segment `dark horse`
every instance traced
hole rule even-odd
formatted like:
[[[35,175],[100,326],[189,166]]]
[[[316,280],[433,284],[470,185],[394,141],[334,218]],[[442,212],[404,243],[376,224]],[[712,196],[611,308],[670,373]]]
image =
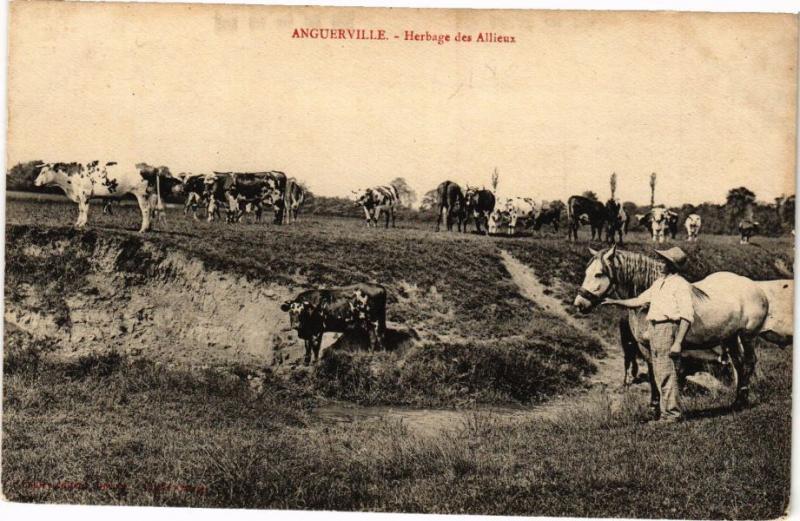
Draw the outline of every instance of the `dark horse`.
[[[602,232],[606,217],[606,211],[605,207],[601,202],[581,196],[572,196],[568,199],[567,206],[568,232],[568,239],[573,240],[577,240],[577,233],[582,221],[582,216],[585,216],[591,228],[591,240],[595,240],[595,235],[598,241],[602,239]]]
[[[471,213],[473,216],[477,233],[481,233],[481,221],[485,224],[486,228],[483,233],[488,234],[488,223],[489,215],[494,211],[495,205],[495,196],[490,190],[473,188],[468,186],[465,195],[465,218],[464,225],[465,229]]]
[[[462,231],[463,224],[463,231],[466,232],[466,223],[465,200],[464,195],[459,185],[449,180],[441,183],[437,188],[438,214],[436,227],[436,231],[439,231],[442,220],[444,220],[448,231],[452,231],[453,220],[454,216],[457,220],[458,231]]]
[[[606,241],[610,244],[615,242],[617,234],[619,238],[619,244],[623,245],[623,234],[627,221],[627,215],[623,209],[621,204],[613,199],[609,199],[606,203],[605,207],[606,215]]]

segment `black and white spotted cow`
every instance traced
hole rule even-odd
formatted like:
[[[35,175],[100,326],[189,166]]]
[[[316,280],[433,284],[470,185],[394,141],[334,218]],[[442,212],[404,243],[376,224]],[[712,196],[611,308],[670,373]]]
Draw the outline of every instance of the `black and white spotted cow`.
[[[363,283],[339,288],[311,290],[302,292],[293,299],[282,304],[281,309],[289,313],[291,328],[296,330],[299,337],[305,341],[305,364],[309,365],[313,351],[315,363],[318,359],[322,336],[326,332],[343,332],[360,331],[368,335],[371,349],[383,349],[386,330],[386,289],[381,285]]]
[[[488,233],[489,219],[495,208],[496,199],[494,194],[489,190],[472,187],[468,186],[464,195],[465,203],[465,220],[464,225],[465,229],[470,216],[474,217],[475,227],[477,233]],[[481,227],[483,221],[486,225],[486,229],[482,232]]]
[[[297,222],[298,218],[299,209],[305,201],[305,191],[301,185],[293,178],[289,178],[287,181],[285,199],[284,198],[285,210],[285,223]]]
[[[639,217],[637,216],[639,220],[639,224],[646,228],[651,234],[653,242],[663,243],[666,237],[668,230],[668,218],[667,209],[663,207],[653,207],[646,215]]]
[[[120,198],[127,194],[135,195],[142,214],[141,232],[150,231],[152,213],[164,207],[160,197],[160,192],[174,191],[181,181],[173,178],[166,167],[150,167],[144,164],[133,166],[125,166],[112,162],[93,161],[86,163],[47,163],[37,166],[38,172],[34,186],[57,186],[63,190],[67,197],[80,207],[75,227],[82,228],[86,226],[88,220],[89,200],[99,198]]]
[[[284,202],[287,180],[286,174],[278,171],[258,172],[214,172],[214,191],[216,195],[221,191],[228,208],[228,214],[227,218],[229,222],[239,222],[243,215],[249,211],[253,212],[257,221],[260,220],[264,205],[268,205],[274,207],[274,224],[282,224],[284,216]]]
[[[205,176],[198,174],[190,174],[182,173],[178,175],[183,182],[184,204],[184,215],[187,215],[191,210],[192,216],[196,221],[198,219],[197,214],[199,208],[204,202],[203,198],[205,187]]]
[[[364,210],[366,219],[367,227],[373,226],[377,227],[378,220],[382,211],[386,213],[385,222],[385,227],[388,228],[391,219],[392,227],[395,227],[395,208],[400,204],[400,198],[397,189],[392,185],[386,185],[368,188],[361,192],[356,192],[356,205],[361,206]]]

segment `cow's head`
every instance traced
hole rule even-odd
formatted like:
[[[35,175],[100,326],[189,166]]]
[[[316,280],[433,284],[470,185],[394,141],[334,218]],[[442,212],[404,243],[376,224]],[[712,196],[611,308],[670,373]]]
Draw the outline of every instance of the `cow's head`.
[[[467,185],[464,194],[464,201],[465,209],[468,211],[472,209],[477,206],[478,202],[478,188]]]
[[[34,171],[38,173],[34,181],[34,186],[39,187],[45,186],[55,182],[57,172],[53,165],[49,163],[45,164],[38,164],[34,166]]]
[[[291,328],[298,329],[305,320],[310,317],[314,310],[314,305],[307,301],[286,301],[281,306],[281,310],[289,313]]]
[[[369,299],[368,295],[358,288],[354,293],[350,302],[350,308],[353,315],[358,321],[364,321],[368,319],[369,313]]]
[[[576,296],[573,304],[583,313],[587,313],[593,309],[597,304],[604,299],[614,286],[614,266],[616,250],[616,244],[607,250],[596,251],[590,248],[592,257],[586,268],[584,280]]]
[[[283,194],[279,189],[275,188],[269,188],[264,191],[262,199],[263,203],[274,206],[283,200]]]

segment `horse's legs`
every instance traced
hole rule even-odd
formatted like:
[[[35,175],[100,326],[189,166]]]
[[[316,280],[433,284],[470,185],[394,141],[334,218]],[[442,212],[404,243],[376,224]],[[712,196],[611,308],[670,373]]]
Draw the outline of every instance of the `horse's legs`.
[[[756,354],[754,346],[754,339],[747,337],[737,337],[737,349],[741,355],[741,369],[737,383],[736,400],[733,406],[738,407],[746,405],[748,400],[749,386],[749,381],[755,372],[756,360]]]

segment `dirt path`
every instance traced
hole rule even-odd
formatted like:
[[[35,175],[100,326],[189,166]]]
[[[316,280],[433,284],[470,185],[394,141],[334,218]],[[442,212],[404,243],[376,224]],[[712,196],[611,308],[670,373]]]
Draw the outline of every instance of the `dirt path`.
[[[518,287],[522,296],[535,303],[550,313],[558,317],[571,326],[589,335],[603,347],[606,357],[594,359],[594,363],[597,367],[597,373],[592,376],[590,382],[593,387],[603,387],[612,389],[621,384],[623,372],[623,354],[620,346],[612,344],[595,333],[588,330],[587,325],[570,314],[559,299],[553,296],[546,286],[540,282],[533,269],[521,263],[506,251],[500,250],[502,260],[507,270]]]

